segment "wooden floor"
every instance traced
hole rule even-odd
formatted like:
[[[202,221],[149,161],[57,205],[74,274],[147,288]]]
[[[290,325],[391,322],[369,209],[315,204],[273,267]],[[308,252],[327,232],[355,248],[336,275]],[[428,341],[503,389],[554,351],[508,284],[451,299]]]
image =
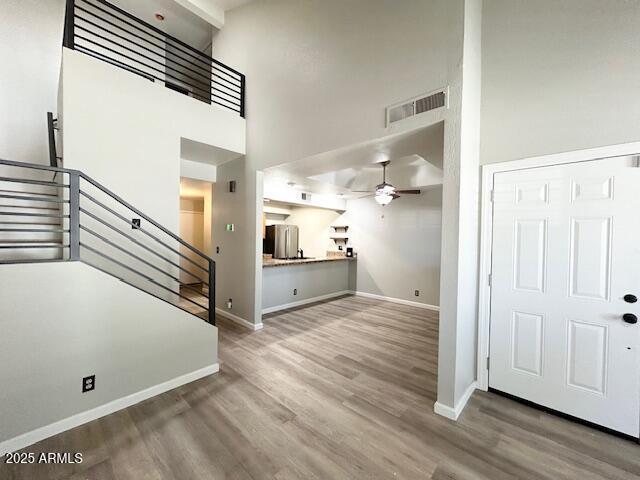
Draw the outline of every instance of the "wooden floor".
[[[640,447],[634,443],[546,414],[492,394],[476,392],[457,423],[432,413],[436,396],[437,318],[432,311],[356,297],[345,297],[296,310],[285,311],[265,318],[263,331],[250,332],[229,322],[220,322],[220,344],[221,372],[32,446],[24,451],[82,452],[85,460],[81,465],[0,466],[0,479],[230,479],[473,479],[617,479],[640,478]]]

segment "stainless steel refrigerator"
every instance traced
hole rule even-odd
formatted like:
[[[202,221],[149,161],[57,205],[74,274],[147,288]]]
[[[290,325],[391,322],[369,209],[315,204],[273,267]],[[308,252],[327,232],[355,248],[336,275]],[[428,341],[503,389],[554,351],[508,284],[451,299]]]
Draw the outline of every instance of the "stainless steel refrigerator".
[[[263,247],[264,254],[271,254],[273,258],[284,259],[297,257],[298,253],[299,230],[297,225],[271,225],[266,227],[266,232]]]

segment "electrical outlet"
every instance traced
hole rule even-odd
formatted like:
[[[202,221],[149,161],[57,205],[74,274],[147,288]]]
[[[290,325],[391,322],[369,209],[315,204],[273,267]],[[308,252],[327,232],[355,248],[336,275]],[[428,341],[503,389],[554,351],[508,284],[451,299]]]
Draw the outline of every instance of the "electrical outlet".
[[[338,248],[339,251],[342,251],[343,250],[343,246],[341,245],[339,245]]]
[[[297,295],[297,288],[293,290],[293,294],[294,296]]]
[[[230,311],[232,308],[232,300],[230,297],[227,302],[227,307]]]
[[[220,247],[218,246],[216,246],[216,254],[219,254],[220,252]]]
[[[414,294],[417,298],[420,294],[419,290],[415,290]]]
[[[91,391],[95,389],[95,374],[83,378],[82,381],[82,393],[85,393]]]
[[[133,218],[131,222],[132,224],[132,229],[140,229],[141,227],[141,219],[139,218]]]

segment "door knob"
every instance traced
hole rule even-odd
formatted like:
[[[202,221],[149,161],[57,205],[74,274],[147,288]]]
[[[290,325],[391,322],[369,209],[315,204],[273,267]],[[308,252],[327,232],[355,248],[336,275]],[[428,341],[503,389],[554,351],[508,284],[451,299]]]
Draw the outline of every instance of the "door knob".
[[[638,320],[636,315],[631,313],[626,313],[624,314],[623,315],[623,320],[627,323],[632,324],[636,324]]]
[[[635,295],[631,294],[625,294],[623,298],[625,302],[630,303],[635,303],[637,302],[637,298]]]

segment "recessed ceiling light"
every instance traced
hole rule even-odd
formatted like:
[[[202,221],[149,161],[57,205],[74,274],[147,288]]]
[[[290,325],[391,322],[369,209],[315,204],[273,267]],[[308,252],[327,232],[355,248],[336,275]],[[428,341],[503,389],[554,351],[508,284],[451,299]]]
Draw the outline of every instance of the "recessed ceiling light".
[[[158,12],[159,13],[155,13],[155,16],[156,20],[160,21],[164,21],[165,20],[165,16],[162,14]]]

